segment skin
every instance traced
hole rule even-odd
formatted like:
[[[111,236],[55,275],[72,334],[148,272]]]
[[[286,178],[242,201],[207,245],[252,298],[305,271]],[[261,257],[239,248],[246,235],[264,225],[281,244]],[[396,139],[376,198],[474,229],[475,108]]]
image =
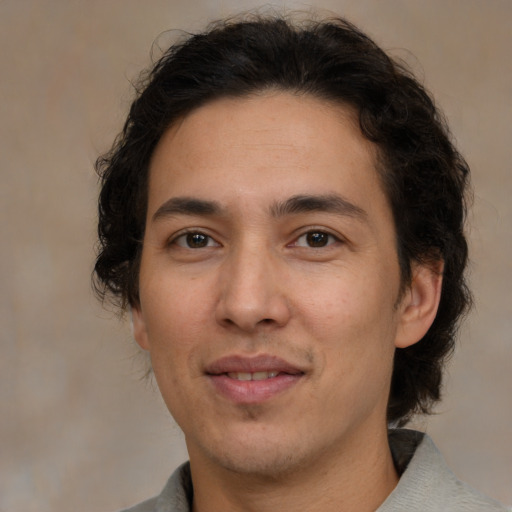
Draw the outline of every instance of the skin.
[[[386,437],[386,409],[395,348],[415,344],[425,333],[436,315],[442,278],[433,269],[415,265],[411,285],[400,295],[400,275],[392,214],[375,169],[375,148],[361,135],[352,111],[314,98],[282,92],[266,93],[245,98],[216,100],[196,110],[167,130],[155,150],[150,167],[149,200],[140,272],[140,303],[132,306],[135,338],[150,354],[156,380],[170,412],[184,431],[191,462],[195,511],[278,510],[375,510],[398,483]],[[290,386],[262,400],[237,401],[219,391],[206,371],[212,363],[227,356],[254,357],[262,354],[281,358],[302,371]],[[315,207],[286,208],[303,195],[321,199]],[[342,198],[337,208],[325,205],[325,198]],[[203,201],[193,208],[183,198]]]

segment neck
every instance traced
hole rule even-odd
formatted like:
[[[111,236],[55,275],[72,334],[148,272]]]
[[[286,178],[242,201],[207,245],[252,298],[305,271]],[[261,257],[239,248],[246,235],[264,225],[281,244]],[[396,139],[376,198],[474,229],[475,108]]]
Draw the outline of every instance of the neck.
[[[387,432],[384,428],[381,434],[368,439],[358,435],[358,442],[351,440],[340,449],[330,451],[314,460],[306,462],[297,469],[278,475],[267,476],[251,474],[241,474],[221,467],[210,461],[203,459],[192,451],[190,456],[194,493],[193,512],[223,512],[227,510],[231,512],[274,512],[278,510],[283,512],[300,510],[330,512],[374,512],[392,491],[398,482],[398,478],[391,455],[387,438]]]

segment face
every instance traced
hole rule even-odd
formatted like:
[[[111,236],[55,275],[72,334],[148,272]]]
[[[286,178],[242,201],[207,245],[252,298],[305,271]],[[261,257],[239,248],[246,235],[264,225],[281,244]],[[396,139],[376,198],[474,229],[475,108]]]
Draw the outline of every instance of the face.
[[[201,107],[170,128],[158,144],[150,165],[149,201],[140,272],[140,304],[133,308],[135,335],[139,344],[150,352],[155,377],[168,408],[184,432],[191,460],[214,464],[237,471],[263,474],[289,471],[345,451],[347,446],[386,429],[385,415],[395,347],[414,343],[422,334],[406,325],[420,294],[406,293],[399,302],[400,278],[393,219],[375,169],[375,150],[362,136],[350,110],[308,97],[276,93],[241,99],[222,99]]]

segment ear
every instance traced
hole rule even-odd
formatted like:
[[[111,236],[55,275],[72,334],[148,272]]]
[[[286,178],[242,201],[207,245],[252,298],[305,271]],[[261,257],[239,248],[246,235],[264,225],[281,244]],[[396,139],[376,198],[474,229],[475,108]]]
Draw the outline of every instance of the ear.
[[[130,312],[132,327],[132,332],[135,339],[138,344],[142,349],[147,350],[150,348],[146,326],[146,324],[142,310],[140,304],[130,306]]]
[[[406,291],[399,306],[400,313],[400,321],[395,342],[396,348],[405,348],[412,345],[422,339],[432,324],[436,316],[441,296],[442,285],[443,261],[413,264],[411,282]]]

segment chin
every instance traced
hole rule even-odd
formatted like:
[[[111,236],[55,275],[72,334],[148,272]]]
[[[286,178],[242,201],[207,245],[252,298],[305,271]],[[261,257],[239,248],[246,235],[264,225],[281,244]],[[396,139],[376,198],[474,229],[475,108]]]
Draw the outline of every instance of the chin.
[[[195,446],[199,449],[188,450],[192,460],[194,453],[200,452],[199,457],[206,457],[216,466],[221,467],[230,472],[243,475],[273,480],[295,472],[304,465],[308,457],[297,445],[296,439],[294,441],[288,437],[267,431],[264,436],[261,432],[246,432],[239,436],[232,432],[228,433],[220,440],[211,438],[206,446]]]
[[[256,477],[268,480],[276,480],[281,478],[286,475],[296,472],[303,464],[302,457],[297,452],[279,453],[273,448],[262,450],[260,446],[251,453],[234,453],[210,454],[216,463],[228,471],[241,475]]]

